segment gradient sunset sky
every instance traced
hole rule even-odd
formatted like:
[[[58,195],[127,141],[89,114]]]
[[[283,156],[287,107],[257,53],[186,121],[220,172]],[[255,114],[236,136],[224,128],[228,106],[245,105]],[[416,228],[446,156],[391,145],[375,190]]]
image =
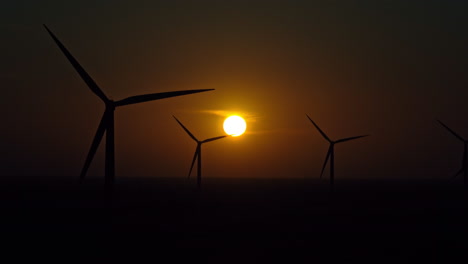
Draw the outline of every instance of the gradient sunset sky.
[[[171,117],[176,115],[199,139],[223,135],[222,123],[227,114],[238,113],[247,119],[247,133],[240,137],[223,139],[203,146],[204,177],[249,177],[318,178],[328,145],[308,120],[306,113],[333,139],[366,134],[372,136],[336,146],[336,179],[371,178],[447,179],[460,168],[463,145],[436,122],[438,118],[468,140],[468,33],[468,2],[460,0],[326,1],[60,1],[40,1],[24,0],[3,2],[0,12],[0,79],[3,92],[0,105],[2,114],[0,174],[7,176],[43,176],[78,177],[104,109],[103,103],[92,93],[60,51],[41,25],[46,23],[111,99],[118,100],[133,95],[178,90],[216,88],[214,91],[128,106],[115,110],[116,177],[138,176],[151,177],[186,177],[196,145]],[[104,154],[102,144],[91,166],[89,177],[104,177]]]

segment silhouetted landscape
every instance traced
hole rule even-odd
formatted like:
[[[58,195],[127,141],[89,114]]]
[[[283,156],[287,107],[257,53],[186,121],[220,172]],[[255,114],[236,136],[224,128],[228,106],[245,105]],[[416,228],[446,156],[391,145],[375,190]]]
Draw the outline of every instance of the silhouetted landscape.
[[[421,0],[289,1],[262,0],[92,1],[25,0],[4,2],[0,11],[0,109],[2,124],[0,131],[0,262],[10,257],[20,262],[46,263],[55,258],[62,263],[111,263],[121,260],[127,263],[153,262],[164,263],[430,263],[466,263],[468,258],[468,129],[466,101],[468,97],[468,1]]]
[[[311,179],[205,179],[202,191],[198,191],[194,180],[167,178],[152,179],[136,178],[120,178],[113,192],[105,192],[103,180],[91,179],[82,185],[57,179],[49,180],[34,178],[28,183],[2,180],[1,188],[2,233],[15,238],[17,243],[34,248],[49,248],[66,255],[79,253],[82,258],[90,260],[148,257],[152,259],[165,258],[188,261],[192,259],[214,261],[221,259],[228,263],[246,262],[251,263],[278,260],[298,262],[331,261],[376,261],[380,263],[409,262],[425,260],[444,262],[466,255],[467,214],[466,194],[456,182],[426,181],[401,181],[337,180],[334,194],[330,195],[328,182]],[[21,241],[26,234],[30,239]]]

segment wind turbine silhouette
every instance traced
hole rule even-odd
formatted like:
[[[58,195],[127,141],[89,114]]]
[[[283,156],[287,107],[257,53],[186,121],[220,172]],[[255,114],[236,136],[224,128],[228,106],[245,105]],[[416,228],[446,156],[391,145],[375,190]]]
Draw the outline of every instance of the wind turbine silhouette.
[[[468,157],[467,153],[468,149],[468,141],[463,138],[451,129],[441,121],[440,120],[436,120],[445,128],[458,139],[464,143],[464,149],[462,163],[462,168],[452,177],[454,178],[462,173],[463,173],[464,181],[464,186],[467,187],[468,179],[467,180],[468,170]]]
[[[321,171],[320,178],[322,178],[323,173],[329,159],[330,159],[330,184],[331,190],[333,190],[334,182],[334,148],[335,144],[344,142],[364,137],[369,136],[370,135],[364,135],[352,137],[345,138],[334,141],[331,140],[318,126],[308,115],[306,115],[308,118],[317,129],[324,138],[330,143],[326,158]]]
[[[43,25],[57,45],[93,93],[97,95],[105,104],[105,110],[92,143],[80,175],[80,180],[83,180],[87,172],[91,162],[104,135],[104,131],[106,134],[105,167],[105,185],[110,186],[114,183],[115,177],[115,162],[114,139],[114,112],[116,107],[139,103],[155,100],[201,92],[209,91],[215,89],[190,90],[165,92],[161,93],[156,93],[133,96],[118,101],[114,101],[108,98],[104,93],[78,62],[59,40],[49,29],[45,24]]]
[[[193,140],[197,142],[197,146],[194,155],[189,172],[188,177],[189,179],[196,160],[197,160],[198,157],[197,172],[197,186],[200,190],[201,186],[201,148],[203,143],[205,143],[217,140],[223,138],[227,137],[225,136],[220,136],[207,139],[201,141],[196,138],[178,119],[174,116],[173,116],[175,119],[179,124]]]

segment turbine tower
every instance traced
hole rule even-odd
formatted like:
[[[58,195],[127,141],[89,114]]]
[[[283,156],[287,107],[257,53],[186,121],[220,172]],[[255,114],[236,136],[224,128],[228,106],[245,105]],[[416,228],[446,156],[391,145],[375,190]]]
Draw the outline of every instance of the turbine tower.
[[[467,187],[468,179],[467,177],[468,173],[468,157],[467,153],[468,147],[468,141],[463,138],[455,132],[442,122],[440,120],[436,120],[445,128],[458,139],[463,142],[464,146],[463,157],[462,161],[462,165],[461,169],[452,177],[455,177],[463,173],[464,183],[465,188]]]
[[[189,179],[196,160],[198,159],[197,168],[197,184],[199,190],[201,187],[201,148],[203,143],[205,143],[217,140],[223,138],[227,137],[225,136],[220,136],[207,139],[201,141],[196,138],[178,119],[174,116],[173,116],[175,119],[185,131],[193,140],[197,142],[197,146],[194,155],[189,172],[188,177]]]
[[[114,112],[116,107],[162,99],[172,97],[213,90],[215,89],[189,90],[157,93],[132,96],[118,101],[114,101],[108,98],[104,93],[78,62],[59,40],[48,28],[46,25],[43,25],[57,45],[87,85],[93,93],[97,95],[105,104],[105,110],[92,143],[80,175],[80,180],[83,180],[87,172],[91,162],[104,135],[106,132],[105,157],[105,185],[109,187],[114,183],[115,177],[115,167],[114,132]]]
[[[344,142],[364,137],[369,136],[370,135],[364,135],[352,137],[345,138],[334,141],[331,140],[318,126],[308,115],[306,115],[308,118],[317,129],[320,133],[329,143],[329,148],[321,171],[320,178],[322,178],[323,173],[329,159],[330,161],[330,186],[332,191],[333,191],[334,183],[334,148],[335,144]]]

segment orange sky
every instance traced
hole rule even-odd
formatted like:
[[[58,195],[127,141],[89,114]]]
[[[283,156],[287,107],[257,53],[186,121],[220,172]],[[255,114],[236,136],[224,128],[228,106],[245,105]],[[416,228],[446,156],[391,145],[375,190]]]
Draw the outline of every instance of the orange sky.
[[[101,102],[85,85],[41,26],[45,22],[70,50],[107,95],[116,100],[139,94],[177,90],[213,88],[217,91],[123,107],[116,110],[116,175],[186,177],[195,145],[172,118],[175,114],[197,137],[206,138],[222,134],[223,113],[239,112],[248,117],[248,131],[243,137],[223,139],[203,146],[204,177],[318,177],[328,146],[304,115],[309,114],[332,139],[370,133],[372,137],[336,146],[336,178],[367,177],[445,177],[458,169],[462,146],[434,121],[439,118],[468,138],[465,116],[467,49],[468,40],[464,30],[468,24],[468,20],[463,12],[467,6],[463,1],[413,1],[388,1],[379,6],[368,0],[336,4],[326,1],[307,3],[300,1],[233,1],[225,3],[203,1],[196,5],[183,0],[168,4],[164,1],[123,3],[117,2],[62,4],[52,1],[54,8],[42,9],[34,1],[25,1],[26,5],[8,4],[1,28],[1,77],[4,94],[1,99],[4,127],[1,132],[3,174],[55,175],[78,176],[104,108]],[[103,176],[103,153],[101,148],[91,166],[90,177]]]

